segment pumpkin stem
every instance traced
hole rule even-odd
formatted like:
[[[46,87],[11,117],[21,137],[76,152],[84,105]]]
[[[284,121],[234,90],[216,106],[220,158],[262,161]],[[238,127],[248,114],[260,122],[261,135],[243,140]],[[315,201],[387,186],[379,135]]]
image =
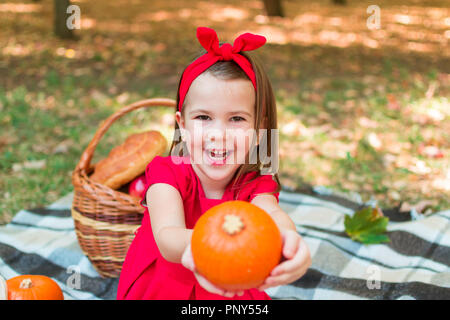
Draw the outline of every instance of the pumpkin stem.
[[[224,231],[231,235],[238,233],[244,228],[244,224],[239,216],[231,214],[227,215],[226,214],[224,218],[225,220],[223,224],[222,227]]]
[[[27,279],[22,280],[21,284],[20,282],[19,288],[24,289],[31,288],[33,284],[31,279],[27,278]]]

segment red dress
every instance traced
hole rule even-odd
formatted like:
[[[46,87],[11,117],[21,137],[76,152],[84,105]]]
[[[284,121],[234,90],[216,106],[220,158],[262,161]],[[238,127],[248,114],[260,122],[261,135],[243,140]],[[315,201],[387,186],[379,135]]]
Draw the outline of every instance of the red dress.
[[[140,228],[136,231],[136,235],[128,250],[120,276],[117,295],[117,299],[150,299],[179,300],[196,299],[200,300],[229,299],[221,295],[210,293],[200,286],[193,273],[181,264],[169,262],[162,257],[153,236],[148,209],[146,209]],[[277,186],[271,175],[261,175],[238,190],[231,190],[231,183],[227,186],[222,199],[206,199],[203,188],[187,157],[169,156],[165,157],[157,156],[148,164],[145,172],[147,181],[146,190],[154,183],[166,183],[172,185],[179,191],[183,201],[185,216],[186,228],[193,229],[196,222],[201,215],[210,208],[223,202],[233,200],[241,200],[250,202],[257,194],[269,192],[274,194],[278,200],[279,193],[275,193]],[[252,299],[261,300],[270,298],[265,292],[254,289],[249,289],[241,296],[236,296],[230,299]],[[245,184],[256,176],[258,172],[248,172],[241,181]],[[145,199],[145,195],[141,201],[142,207]]]

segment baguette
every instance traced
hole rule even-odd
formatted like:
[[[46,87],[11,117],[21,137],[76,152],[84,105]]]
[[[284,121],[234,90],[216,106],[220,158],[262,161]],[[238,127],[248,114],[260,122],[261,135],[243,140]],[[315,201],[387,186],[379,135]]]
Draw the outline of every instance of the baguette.
[[[155,156],[162,155],[165,151],[167,147],[167,141],[159,131],[153,130],[135,134],[128,137],[123,144],[115,147],[111,150],[107,157],[98,162],[95,167],[94,173],[89,177],[93,180],[116,190],[128,183],[145,172],[145,168]]]

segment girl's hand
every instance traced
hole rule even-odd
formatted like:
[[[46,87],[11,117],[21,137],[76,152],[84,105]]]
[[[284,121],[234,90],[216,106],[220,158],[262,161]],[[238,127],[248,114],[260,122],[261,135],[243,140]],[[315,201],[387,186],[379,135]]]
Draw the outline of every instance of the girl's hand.
[[[288,229],[283,229],[281,232],[283,239],[283,246],[282,253],[285,259],[271,271],[270,275],[266,278],[264,282],[258,289],[260,290],[264,290],[271,287],[288,284],[298,279],[304,275],[311,264],[311,259],[309,249],[300,235],[295,231]]]
[[[234,297],[235,295],[242,296],[245,291],[241,291],[235,292],[227,291],[216,286],[209,281],[201,275],[197,271],[193,260],[190,242],[183,253],[181,261],[182,265],[193,272],[196,278],[199,283],[205,290],[215,294],[218,294],[230,298]]]

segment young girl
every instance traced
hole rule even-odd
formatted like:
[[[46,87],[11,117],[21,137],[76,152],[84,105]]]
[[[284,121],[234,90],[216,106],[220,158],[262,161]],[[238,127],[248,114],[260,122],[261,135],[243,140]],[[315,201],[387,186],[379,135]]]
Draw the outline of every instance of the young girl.
[[[271,129],[276,129],[276,105],[271,85],[260,63],[243,51],[255,50],[265,44],[266,39],[262,36],[246,33],[236,39],[233,46],[227,43],[220,44],[214,29],[199,27],[197,31],[198,40],[206,50],[185,69],[178,87],[175,135],[168,157],[157,156],[146,167],[147,191],[141,202],[146,209],[141,225],[128,251],[121,273],[117,295],[117,299],[271,299],[263,290],[270,287],[291,283],[303,275],[311,263],[308,247],[297,232],[294,224],[287,214],[282,211],[278,204],[280,186],[277,174],[261,174],[265,163],[279,154],[271,154]],[[283,258],[260,287],[238,292],[229,292],[217,287],[197,272],[192,257],[190,242],[193,229],[198,218],[211,207],[230,200],[241,200],[250,202],[264,209],[275,221],[283,237]],[[264,160],[259,157],[261,148],[269,151]],[[261,129],[267,129],[267,139],[261,139]],[[242,132],[248,133],[242,144]],[[252,155],[256,155],[256,161],[250,161]],[[181,154],[177,156],[175,150],[181,150]],[[177,136],[181,131],[181,142]]]

